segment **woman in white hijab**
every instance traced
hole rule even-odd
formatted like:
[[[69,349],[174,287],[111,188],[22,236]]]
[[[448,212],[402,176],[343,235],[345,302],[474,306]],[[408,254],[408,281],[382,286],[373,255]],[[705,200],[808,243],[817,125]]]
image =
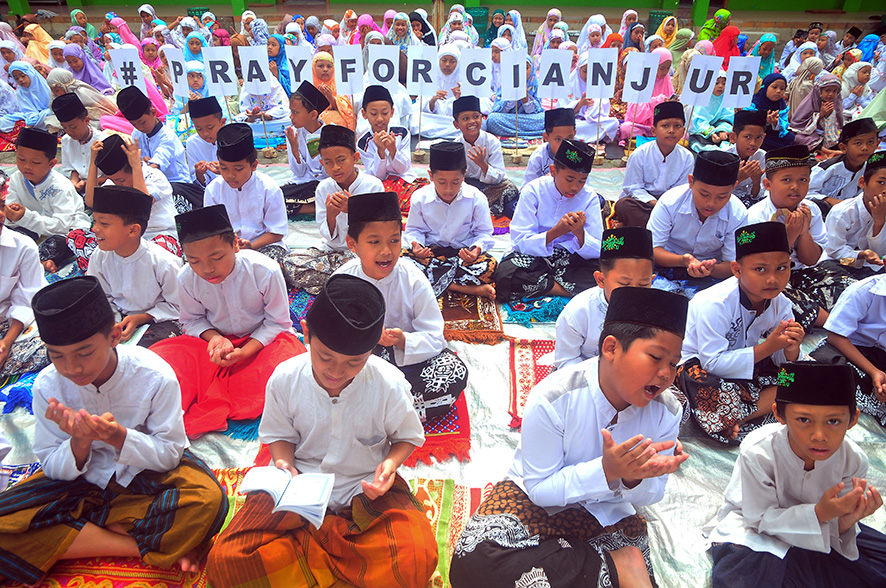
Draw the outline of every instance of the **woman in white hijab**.
[[[797,70],[805,59],[812,56],[819,57],[817,43],[808,41],[801,44],[791,56],[789,64],[782,73],[789,83],[796,75]]]
[[[610,115],[610,99],[594,99],[593,96],[586,97],[588,61],[589,57],[587,50],[580,55],[575,69],[571,71],[569,80],[571,101],[568,106],[575,110],[576,126],[576,138],[590,144],[595,144],[598,140],[602,143],[611,142],[617,135],[619,128],[619,121]]]
[[[63,55],[61,60],[56,60],[53,54],[53,49],[59,49],[63,51],[66,45],[65,41],[58,40],[54,40],[49,43],[49,53],[48,64],[50,68],[64,68],[66,65]]]
[[[600,28],[601,36],[600,47],[613,31],[606,22],[605,17],[601,14],[595,14],[588,18],[579,35],[577,42],[580,54],[586,51],[590,46],[590,42],[588,38],[592,25],[596,25]]]
[[[90,123],[96,129],[100,129],[100,117],[105,116],[111,116],[116,113],[117,107],[113,97],[105,96],[89,85],[79,80],[75,79],[71,71],[59,67],[50,71],[47,77],[47,82],[53,95],[53,100],[62,95],[71,93],[76,94],[88,111]],[[54,115],[49,115],[46,120],[48,126],[61,127]]]
[[[437,94],[429,99],[425,97],[422,105],[421,134],[425,138],[457,140],[461,135],[460,131],[453,125],[452,111],[454,100],[461,96],[460,79],[460,50],[454,44],[448,44],[440,47],[438,54],[439,66],[436,81]]]

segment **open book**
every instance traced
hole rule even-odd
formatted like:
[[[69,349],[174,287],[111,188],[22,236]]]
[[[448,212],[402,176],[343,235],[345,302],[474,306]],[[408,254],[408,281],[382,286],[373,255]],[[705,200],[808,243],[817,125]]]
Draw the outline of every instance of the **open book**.
[[[323,522],[332,491],[335,478],[334,474],[302,473],[294,477],[287,472],[274,466],[254,467],[248,471],[240,485],[239,492],[243,494],[254,491],[262,491],[267,493],[273,498],[275,505],[273,512],[287,510],[303,516],[306,520],[319,529]]]

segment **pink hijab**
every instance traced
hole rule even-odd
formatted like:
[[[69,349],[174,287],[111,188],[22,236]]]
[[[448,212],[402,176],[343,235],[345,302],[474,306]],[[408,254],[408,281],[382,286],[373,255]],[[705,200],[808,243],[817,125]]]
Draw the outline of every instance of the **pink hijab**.
[[[141,43],[140,45],[142,49],[140,52],[141,62],[152,70],[157,70],[164,67],[162,61],[159,56],[159,45],[153,37],[146,37]],[[143,47],[149,44],[157,45],[158,51],[156,57],[152,60],[147,59],[144,54]]]
[[[649,103],[639,104],[629,103],[626,115],[625,120],[633,120],[636,124],[652,126],[654,114],[654,107],[659,104],[666,101],[675,93],[669,73],[666,73],[662,78],[658,78],[656,72],[656,77],[653,88],[653,96]],[[660,65],[666,62],[672,62],[673,58],[669,49],[661,47],[652,51],[652,55],[658,55]]]
[[[363,14],[358,19],[357,29],[351,36],[350,44],[361,45],[362,47],[361,33],[361,29],[364,25],[369,26],[372,31],[382,32],[381,30],[374,21],[371,15],[367,14]]]
[[[397,11],[392,9],[388,9],[384,14],[382,26],[382,31],[381,29],[382,34],[386,36],[390,28],[387,23],[387,20],[395,18]]]
[[[697,42],[693,48],[703,55],[711,56],[715,55],[715,51],[713,43],[709,40],[703,40]]]

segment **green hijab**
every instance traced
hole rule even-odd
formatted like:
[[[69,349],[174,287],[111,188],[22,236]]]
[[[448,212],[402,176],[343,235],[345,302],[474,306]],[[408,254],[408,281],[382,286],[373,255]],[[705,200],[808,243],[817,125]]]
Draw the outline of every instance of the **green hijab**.
[[[489,22],[485,37],[485,42],[484,47],[490,47],[492,42],[498,37],[498,32],[499,28],[493,24],[493,17],[497,14],[501,14],[504,19],[506,13],[501,9],[496,9],[491,16]]]
[[[672,64],[679,64],[683,55],[688,48],[689,44],[694,36],[694,32],[690,29],[684,28],[678,30],[669,48],[673,59]]]
[[[90,38],[94,40],[98,38],[99,34],[93,25],[87,22],[86,26],[82,28],[84,28],[87,34]],[[80,26],[76,19],[76,13],[83,13],[85,17],[86,15],[84,11],[80,9],[76,9],[71,12],[71,16],[72,26]]]
[[[706,21],[699,33],[698,40],[712,40],[717,38],[722,31],[728,24],[729,19],[731,16],[731,12],[725,9],[720,9],[715,12],[714,18]]]

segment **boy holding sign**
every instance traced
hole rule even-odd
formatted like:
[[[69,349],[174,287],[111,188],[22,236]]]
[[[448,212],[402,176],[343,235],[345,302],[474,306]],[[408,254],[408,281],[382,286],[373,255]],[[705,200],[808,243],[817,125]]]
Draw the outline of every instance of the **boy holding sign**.
[[[290,97],[289,101],[291,126],[285,129],[288,146],[288,159],[291,172],[290,182],[282,187],[287,210],[290,215],[314,213],[315,191],[320,181],[328,176],[320,161],[319,147],[321,130],[323,123],[318,116],[328,108],[329,102],[323,94],[308,81],[303,81]]]

